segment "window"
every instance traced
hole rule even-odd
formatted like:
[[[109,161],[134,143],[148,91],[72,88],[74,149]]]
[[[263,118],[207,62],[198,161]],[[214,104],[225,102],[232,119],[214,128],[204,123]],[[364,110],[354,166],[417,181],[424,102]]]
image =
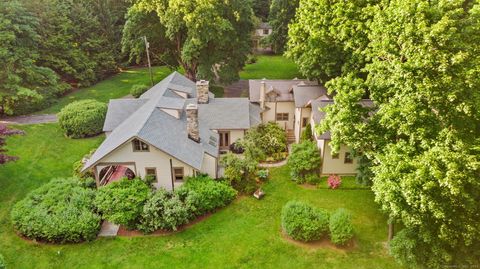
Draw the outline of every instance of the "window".
[[[136,152],[148,152],[149,150],[149,145],[137,139],[135,139],[132,141],[133,145],[133,151]]]
[[[276,120],[279,121],[288,121],[289,115],[289,113],[277,113],[276,116]]]
[[[332,159],[339,159],[339,153],[334,154],[330,155],[332,156]]]
[[[353,163],[353,159],[350,152],[346,152],[345,154],[344,163],[349,163],[347,164]]]
[[[269,33],[269,29],[263,29],[263,33],[264,35],[268,35]]]
[[[174,170],[174,175],[175,181],[179,181],[179,182],[183,181],[184,177],[184,168],[182,167],[176,167],[172,169]]]
[[[306,127],[306,126],[308,123],[308,119],[309,118],[306,117],[302,118],[302,127]]]
[[[219,136],[220,142],[219,144],[220,148],[224,149],[229,147],[230,143],[230,141],[229,132],[227,131],[219,131]]]
[[[145,168],[146,174],[145,172],[146,177],[151,178],[152,178],[155,183],[157,181],[157,177],[156,168]]]

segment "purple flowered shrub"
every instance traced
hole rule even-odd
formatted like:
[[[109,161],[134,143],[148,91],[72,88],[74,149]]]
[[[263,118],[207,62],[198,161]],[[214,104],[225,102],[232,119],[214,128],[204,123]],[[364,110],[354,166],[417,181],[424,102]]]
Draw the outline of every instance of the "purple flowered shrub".
[[[329,186],[331,189],[335,189],[339,188],[341,184],[341,180],[340,176],[333,174],[328,177],[327,182]]]

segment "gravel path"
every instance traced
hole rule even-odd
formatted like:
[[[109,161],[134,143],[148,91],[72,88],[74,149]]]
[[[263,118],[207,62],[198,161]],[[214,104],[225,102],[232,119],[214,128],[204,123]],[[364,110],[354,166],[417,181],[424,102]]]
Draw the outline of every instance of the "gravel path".
[[[29,115],[10,117],[0,118],[0,123],[7,124],[17,124],[21,125],[34,124],[49,123],[53,123],[58,121],[56,114],[44,114],[42,115]]]

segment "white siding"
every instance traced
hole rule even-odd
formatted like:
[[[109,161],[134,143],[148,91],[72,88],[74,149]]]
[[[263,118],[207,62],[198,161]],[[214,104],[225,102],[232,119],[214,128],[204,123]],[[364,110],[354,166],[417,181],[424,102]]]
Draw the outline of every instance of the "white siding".
[[[331,149],[329,145],[328,146],[329,141],[327,139],[324,144],[324,151],[322,155],[322,174],[325,175],[332,174],[347,175],[356,174],[358,165],[357,163],[357,159],[353,157],[353,163],[344,163],[345,153],[350,151],[348,147],[343,145],[341,146],[338,159],[333,159],[331,153]]]
[[[262,121],[265,123],[272,121],[273,122],[277,122],[278,125],[283,128],[287,127],[287,129],[293,129],[294,127],[295,106],[293,101],[291,102],[266,102],[266,106],[270,108],[270,109],[265,111],[262,115]],[[289,114],[288,121],[276,121],[276,113],[287,113]]]

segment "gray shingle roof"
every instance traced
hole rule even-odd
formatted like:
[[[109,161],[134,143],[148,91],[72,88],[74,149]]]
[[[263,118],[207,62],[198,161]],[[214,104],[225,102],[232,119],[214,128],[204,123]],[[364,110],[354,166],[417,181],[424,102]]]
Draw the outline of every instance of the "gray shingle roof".
[[[293,80],[265,80],[266,84],[266,93],[273,91],[277,94],[277,101],[294,101],[292,90],[293,86],[303,81],[306,85],[312,85],[317,84],[308,80],[296,79]],[[249,80],[249,98],[251,102],[260,102],[260,89],[262,80]]]
[[[111,100],[112,110],[108,110],[109,120],[108,127],[113,131],[100,146],[85,165],[84,170],[94,165],[112,151],[133,139],[138,138],[191,166],[200,170],[205,152],[217,158],[218,154],[218,144],[209,142],[213,140],[218,141],[218,134],[211,129],[249,129],[252,122],[256,123],[260,117],[260,110],[251,108],[247,98],[214,98],[214,94],[210,94],[210,103],[199,105],[199,121],[200,143],[195,142],[188,138],[185,107],[188,103],[197,103],[195,84],[178,73],[174,72],[142,95],[139,99],[124,101],[127,99]],[[173,117],[160,109],[166,108],[182,110],[179,119]],[[189,92],[189,98],[185,99],[171,92],[172,89],[179,90],[179,85],[183,87],[182,92]],[[133,103],[133,108],[124,109],[123,107]]]
[[[112,131],[120,124],[136,111],[139,108],[145,104],[149,100],[143,99],[112,99],[109,103],[105,121],[104,123],[103,130],[104,132],[108,132]]]
[[[295,107],[299,108],[304,107],[305,107],[312,101],[322,96],[327,96],[327,92],[326,88],[321,85],[294,85],[293,88],[293,92],[295,104]]]

